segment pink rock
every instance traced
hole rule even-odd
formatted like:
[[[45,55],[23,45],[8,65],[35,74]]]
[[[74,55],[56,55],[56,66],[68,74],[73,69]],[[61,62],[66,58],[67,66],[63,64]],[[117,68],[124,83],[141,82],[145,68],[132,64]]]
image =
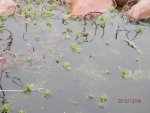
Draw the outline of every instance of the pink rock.
[[[127,12],[125,12],[125,15],[132,19],[136,20],[140,19],[149,18],[150,16],[150,0],[140,0],[138,3],[131,7],[131,9]]]
[[[0,16],[6,16],[14,14],[14,13],[19,11],[19,6],[16,5],[13,1],[14,0],[0,0]]]
[[[113,5],[113,1],[111,0],[64,0],[64,2],[72,4],[71,5],[71,15],[81,15],[83,16],[91,12],[99,12],[103,13],[107,12],[109,8]]]
[[[7,64],[7,60],[1,57],[0,58],[0,64],[5,65],[3,64]]]

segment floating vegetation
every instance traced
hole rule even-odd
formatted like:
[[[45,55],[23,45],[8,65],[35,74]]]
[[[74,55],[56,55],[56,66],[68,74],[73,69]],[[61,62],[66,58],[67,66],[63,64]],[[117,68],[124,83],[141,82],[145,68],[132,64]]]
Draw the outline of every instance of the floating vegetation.
[[[97,105],[98,107],[103,109],[104,107],[105,109],[106,105],[105,103],[99,102]]]
[[[136,32],[141,34],[144,33],[144,28],[143,27],[139,27],[136,31],[138,31]]]
[[[54,16],[54,12],[52,11],[48,11],[50,10],[46,11],[45,10],[44,14],[46,17],[50,17]]]
[[[33,89],[34,85],[32,84],[28,84],[24,86],[23,91],[25,93],[31,93]]]
[[[123,6],[123,10],[126,11],[128,11],[130,9],[128,5],[124,5],[126,6]]]
[[[67,34],[65,38],[66,40],[70,40],[71,38],[69,34]]]
[[[67,62],[66,61],[63,65],[63,68],[69,71],[71,70],[71,64]]]
[[[4,28],[5,26],[5,24],[0,24],[0,28]]]
[[[85,97],[88,99],[94,99],[95,97],[95,95],[93,94],[89,94]]]
[[[20,110],[19,113],[25,113],[25,111],[24,110]]]
[[[13,110],[13,106],[11,104],[7,103],[5,103],[5,105],[4,103],[0,109],[0,113],[9,113]]]
[[[36,4],[39,5],[42,3],[42,0],[35,0]]]
[[[104,70],[104,74],[107,75],[111,74],[110,73],[110,71],[108,70]]]
[[[110,7],[109,11],[112,13],[114,13],[116,9],[114,8],[116,7]]]
[[[125,69],[121,70],[121,77],[125,79],[126,78],[129,76],[130,72],[128,69]]]
[[[100,102],[102,102],[103,103],[108,101],[109,97],[107,95],[103,95],[99,98]]]
[[[81,53],[81,48],[77,45],[75,43],[71,43],[70,45],[71,49],[79,54]]]
[[[68,27],[67,30],[67,32],[71,33],[72,31],[73,33],[73,28],[72,27]]]
[[[48,19],[47,21],[47,25],[51,27],[53,24],[53,19]]]
[[[34,38],[36,41],[40,41],[41,40],[40,35],[35,35]]]
[[[0,16],[0,21],[6,21],[8,18],[5,16]]]
[[[63,55],[59,55],[59,56],[55,58],[56,63],[59,63],[60,61],[63,57]]]
[[[52,96],[52,92],[51,91],[47,89],[46,91],[45,89],[44,96],[46,98],[50,98],[48,97]]]
[[[52,11],[56,8],[56,4],[54,3],[50,4],[48,4],[46,8],[46,11]]]
[[[106,107],[106,102],[108,101],[109,97],[107,95],[103,95],[99,98],[98,107],[102,108],[102,109]]]
[[[98,24],[98,26],[103,27],[105,27],[105,21],[100,21]]]

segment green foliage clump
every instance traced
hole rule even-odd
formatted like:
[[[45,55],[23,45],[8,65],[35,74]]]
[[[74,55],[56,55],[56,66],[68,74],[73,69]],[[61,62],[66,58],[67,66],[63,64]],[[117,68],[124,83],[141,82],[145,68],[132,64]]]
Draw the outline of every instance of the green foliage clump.
[[[116,8],[115,10],[115,7],[110,7],[109,11],[112,13],[115,12]]]
[[[111,74],[110,73],[110,71],[108,70],[104,70],[104,74],[107,75]]]
[[[52,26],[53,22],[53,19],[49,19],[48,18],[47,23],[48,26]]]
[[[7,17],[5,16],[0,16],[0,21],[6,21],[7,19]]]
[[[71,33],[72,31],[73,33],[73,28],[72,27],[68,27],[67,30],[67,32]]]
[[[99,98],[100,102],[107,102],[108,100],[108,96],[107,95],[103,95]]]
[[[123,6],[123,10],[126,11],[130,10],[129,9],[129,7],[130,6],[127,5]]]
[[[69,71],[71,70],[71,64],[67,62],[66,61],[63,65],[63,68]]]
[[[56,4],[54,3],[52,4],[48,4],[46,8],[47,11],[51,11],[54,10],[55,6],[56,8]]]
[[[19,113],[25,113],[25,111],[24,110],[20,110]]]
[[[44,96],[46,98],[50,98],[48,97],[52,96],[52,92],[51,91],[47,89],[46,91],[45,89]]]
[[[31,93],[33,89],[34,84],[33,86],[33,84],[28,84],[23,87],[23,92],[26,93]]]
[[[6,26],[4,24],[0,24],[0,28],[4,28]]]
[[[47,10],[49,11],[44,11],[44,13],[46,17],[50,17],[54,16],[54,12],[52,11]]]
[[[56,63],[59,63],[60,61],[63,57],[63,55],[59,55],[59,56],[55,58]]]
[[[81,48],[79,47],[77,47],[79,46],[74,43],[71,43],[70,45],[72,50],[78,53],[79,55],[81,52]]]
[[[129,70],[127,69],[123,69],[121,72],[121,77],[123,78],[127,78],[129,75]]]
[[[4,103],[0,109],[0,113],[9,113],[13,110],[13,106],[11,104],[7,103],[5,103],[5,105]]]
[[[94,99],[95,97],[95,95],[93,94],[89,94],[85,97],[87,97],[87,99]]]
[[[143,27],[139,27],[136,31],[138,31],[136,32],[141,34],[144,33],[144,28]]]
[[[104,103],[99,102],[97,106],[100,108],[105,108],[106,106],[106,104]]]
[[[99,21],[98,24],[98,26],[103,27],[105,27],[105,21]]]
[[[103,108],[107,107],[106,106],[106,102],[108,101],[109,97],[107,95],[103,95],[99,98],[98,107]]]
[[[40,41],[41,39],[39,35],[35,35],[34,38],[36,41]]]
[[[71,38],[69,34],[67,34],[65,38],[66,40],[70,40],[70,38]]]

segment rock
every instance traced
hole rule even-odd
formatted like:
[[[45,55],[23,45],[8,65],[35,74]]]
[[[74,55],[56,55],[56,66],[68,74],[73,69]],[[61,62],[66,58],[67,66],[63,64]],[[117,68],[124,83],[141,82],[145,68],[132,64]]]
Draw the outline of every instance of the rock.
[[[13,0],[0,0],[0,16],[8,16],[14,14],[14,13],[19,11],[20,10],[19,6],[15,3],[14,4]]]
[[[113,5],[113,1],[111,0],[63,0],[63,2],[68,3],[72,4],[71,5],[71,15],[79,15],[83,16],[91,12],[99,12],[103,13],[107,12],[109,8]]]
[[[125,15],[129,17],[130,19],[137,20],[146,18],[150,18],[150,0],[140,0],[137,4],[133,5],[129,11],[125,12]]]

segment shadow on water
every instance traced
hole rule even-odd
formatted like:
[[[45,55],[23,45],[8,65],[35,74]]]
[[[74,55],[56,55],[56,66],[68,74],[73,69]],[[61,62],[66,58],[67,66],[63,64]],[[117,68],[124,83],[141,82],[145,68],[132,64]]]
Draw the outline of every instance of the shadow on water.
[[[36,19],[32,18],[36,13],[31,14],[27,19],[23,19],[10,17],[4,22],[5,26],[0,34],[0,70],[1,74],[0,85],[0,98],[1,106],[7,103],[11,103],[13,107],[12,113],[18,113],[21,108],[28,113],[57,113],[100,113],[98,112],[107,113],[121,112],[124,113],[130,112],[134,113],[141,112],[147,113],[150,109],[149,107],[150,103],[148,100],[150,93],[149,83],[150,81],[150,65],[148,61],[150,57],[149,48],[149,27],[144,25],[131,23],[126,19],[122,20],[121,14],[117,12],[106,14],[106,16],[100,16],[97,18],[86,19],[78,18],[70,18],[66,17],[66,10],[64,6],[57,6],[54,10],[55,14],[49,17],[44,17],[40,16]],[[22,90],[26,84],[33,84],[37,88],[51,89],[53,95],[48,99],[43,98],[43,92],[35,91],[29,94],[25,94],[21,92],[7,92],[7,90]],[[106,103],[99,104],[101,95],[107,95],[109,98]],[[6,59],[8,63],[4,64],[3,65],[2,58]],[[44,2],[43,4],[35,7],[47,7]],[[103,105],[107,105],[102,110]],[[67,71],[68,68],[71,71]]]

